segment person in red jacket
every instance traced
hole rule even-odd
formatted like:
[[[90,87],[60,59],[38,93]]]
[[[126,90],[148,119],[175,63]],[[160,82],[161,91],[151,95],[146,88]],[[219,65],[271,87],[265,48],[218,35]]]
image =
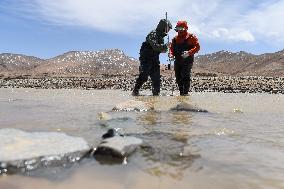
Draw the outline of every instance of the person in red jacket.
[[[198,52],[200,50],[200,46],[198,40],[196,36],[188,32],[188,26],[186,21],[178,21],[175,30],[178,34],[172,39],[172,41],[170,49],[171,56],[175,58],[174,66],[176,81],[177,82],[180,93],[180,95],[188,95],[188,94],[190,87],[190,82],[191,70],[193,65],[194,59],[194,54]]]

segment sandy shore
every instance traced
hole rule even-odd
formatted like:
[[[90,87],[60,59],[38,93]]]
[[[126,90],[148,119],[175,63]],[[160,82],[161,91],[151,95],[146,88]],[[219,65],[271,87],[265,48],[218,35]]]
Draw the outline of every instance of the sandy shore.
[[[84,89],[114,89],[131,90],[134,86],[136,77],[132,76],[113,76],[109,77],[104,76],[100,77],[64,77],[50,78],[46,77],[40,78],[0,78],[0,88],[31,88],[54,89],[69,89],[73,88]],[[212,92],[237,93],[264,93],[262,92],[277,94],[277,93],[284,94],[284,77],[259,77],[255,76],[251,77],[237,77],[223,76],[221,77],[193,77],[192,80],[191,91],[199,92],[203,92],[207,91]],[[177,90],[176,84],[174,79],[162,76],[161,81],[161,90],[171,90],[173,85],[175,90]],[[143,85],[143,89],[150,89],[151,87],[150,81]]]

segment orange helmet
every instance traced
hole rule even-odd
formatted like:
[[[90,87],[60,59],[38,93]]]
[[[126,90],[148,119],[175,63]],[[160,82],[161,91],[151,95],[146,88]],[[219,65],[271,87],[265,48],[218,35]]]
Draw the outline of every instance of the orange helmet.
[[[178,21],[175,28],[175,31],[181,31],[188,30],[188,26],[186,21]]]

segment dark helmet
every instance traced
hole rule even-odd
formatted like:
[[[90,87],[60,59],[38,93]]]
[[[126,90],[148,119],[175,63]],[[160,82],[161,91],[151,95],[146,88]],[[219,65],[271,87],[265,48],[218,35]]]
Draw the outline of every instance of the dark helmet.
[[[161,19],[159,22],[159,24],[157,26],[157,30],[164,32],[165,32],[165,31],[168,26],[169,30],[172,29],[172,25],[170,21],[165,19]]]

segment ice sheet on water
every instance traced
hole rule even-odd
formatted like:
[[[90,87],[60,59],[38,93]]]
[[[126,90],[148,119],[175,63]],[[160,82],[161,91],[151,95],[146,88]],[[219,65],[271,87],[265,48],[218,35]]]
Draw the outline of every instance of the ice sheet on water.
[[[43,156],[58,155],[62,155],[75,152],[84,151],[89,149],[87,142],[82,138],[69,136],[63,133],[51,132],[32,132],[30,133],[15,129],[0,129],[0,162],[14,161],[18,160],[29,159],[38,157]]]

